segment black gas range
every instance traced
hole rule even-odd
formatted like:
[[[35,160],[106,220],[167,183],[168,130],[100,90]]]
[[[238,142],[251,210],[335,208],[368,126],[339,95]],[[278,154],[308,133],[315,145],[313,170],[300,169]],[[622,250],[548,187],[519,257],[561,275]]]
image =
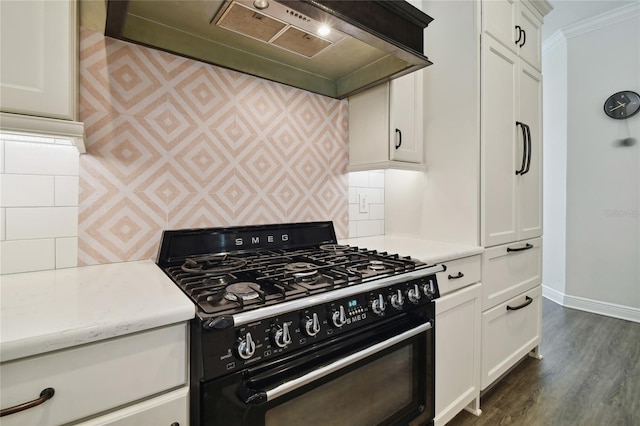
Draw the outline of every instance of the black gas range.
[[[435,273],[445,269],[440,265],[429,265],[412,258],[369,249],[338,244],[331,221],[239,227],[169,230],[163,233],[157,263],[197,306],[196,316],[191,325],[191,422],[196,425],[275,425],[299,421],[305,424],[347,424],[396,424],[419,417],[433,420],[434,301],[439,295]],[[353,388],[339,383],[346,381],[368,383],[371,369],[392,371],[401,368],[389,377],[407,397],[371,417],[370,400],[359,411]],[[334,407],[351,398],[352,402],[342,414]],[[324,404],[316,404],[318,388]],[[371,382],[363,391],[375,385]]]

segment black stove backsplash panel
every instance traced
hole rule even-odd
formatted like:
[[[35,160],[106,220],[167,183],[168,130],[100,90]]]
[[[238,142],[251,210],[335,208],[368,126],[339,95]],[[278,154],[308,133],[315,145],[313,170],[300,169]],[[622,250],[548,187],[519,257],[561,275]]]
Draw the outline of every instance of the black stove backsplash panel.
[[[315,245],[337,243],[333,222],[309,222],[307,223],[299,223],[219,228],[208,228],[164,231],[156,263],[162,267],[172,264],[182,264],[187,257],[252,250],[308,247]]]

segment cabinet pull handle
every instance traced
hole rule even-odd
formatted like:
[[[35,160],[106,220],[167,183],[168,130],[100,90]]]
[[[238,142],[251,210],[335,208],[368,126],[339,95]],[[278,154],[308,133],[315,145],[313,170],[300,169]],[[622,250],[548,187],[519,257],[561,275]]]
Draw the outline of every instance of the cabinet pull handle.
[[[509,247],[506,249],[508,253],[509,252],[515,252],[522,251],[530,249],[534,247],[532,244],[528,243],[523,247],[517,248],[513,248]]]
[[[506,307],[507,311],[513,311],[521,309],[529,305],[533,302],[533,299],[531,297],[527,296],[525,296],[525,300],[526,300],[523,304],[513,307],[512,307],[508,305]]]
[[[516,175],[519,175],[524,174],[524,171],[526,167],[527,151],[527,139],[525,127],[527,125],[521,122],[517,121],[515,126],[520,126],[522,131],[523,143],[523,152],[522,163],[520,169],[515,172]]]
[[[448,275],[448,279],[450,280],[454,279],[458,279],[464,277],[464,274],[462,272],[458,272],[458,274],[456,276]]]
[[[42,404],[53,397],[55,393],[54,388],[46,388],[41,391],[40,395],[37,399],[4,409],[0,410],[0,417],[1,417],[19,412],[35,407]]]
[[[517,30],[518,36],[517,40],[515,42],[516,45],[518,45],[521,39],[522,33],[522,28],[518,25],[516,25],[515,28]]]
[[[525,45],[526,41],[526,31],[523,29],[521,29],[522,37],[522,41],[519,46],[521,48]]]
[[[395,149],[397,149],[401,146],[402,142],[402,135],[401,130],[400,130],[396,128],[395,131],[398,135],[397,142],[395,146]]]
[[[525,170],[520,174],[523,175],[529,172],[531,162],[532,152],[532,144],[530,127],[524,123],[524,127],[526,131],[527,151],[528,155],[527,162]]]

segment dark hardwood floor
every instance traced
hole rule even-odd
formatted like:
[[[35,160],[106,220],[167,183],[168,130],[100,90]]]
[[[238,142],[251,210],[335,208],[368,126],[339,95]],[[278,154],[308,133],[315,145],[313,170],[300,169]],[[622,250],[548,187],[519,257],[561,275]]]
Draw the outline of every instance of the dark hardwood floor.
[[[543,332],[541,352],[544,358],[540,361],[528,357],[481,397],[482,416],[476,417],[464,411],[455,417],[447,426],[485,425],[596,426],[640,426],[640,324],[562,307],[543,298]]]

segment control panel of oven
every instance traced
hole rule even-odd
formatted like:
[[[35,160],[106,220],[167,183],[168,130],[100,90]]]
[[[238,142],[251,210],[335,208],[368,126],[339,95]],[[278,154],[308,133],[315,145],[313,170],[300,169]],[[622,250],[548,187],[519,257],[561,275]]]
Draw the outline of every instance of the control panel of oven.
[[[232,348],[227,348],[226,353],[219,358],[225,365],[225,370],[230,371],[283,354],[356,329],[364,325],[388,318],[408,310],[431,303],[439,295],[435,275],[430,275],[336,300],[297,311],[287,313],[246,324],[235,329],[236,337]]]

